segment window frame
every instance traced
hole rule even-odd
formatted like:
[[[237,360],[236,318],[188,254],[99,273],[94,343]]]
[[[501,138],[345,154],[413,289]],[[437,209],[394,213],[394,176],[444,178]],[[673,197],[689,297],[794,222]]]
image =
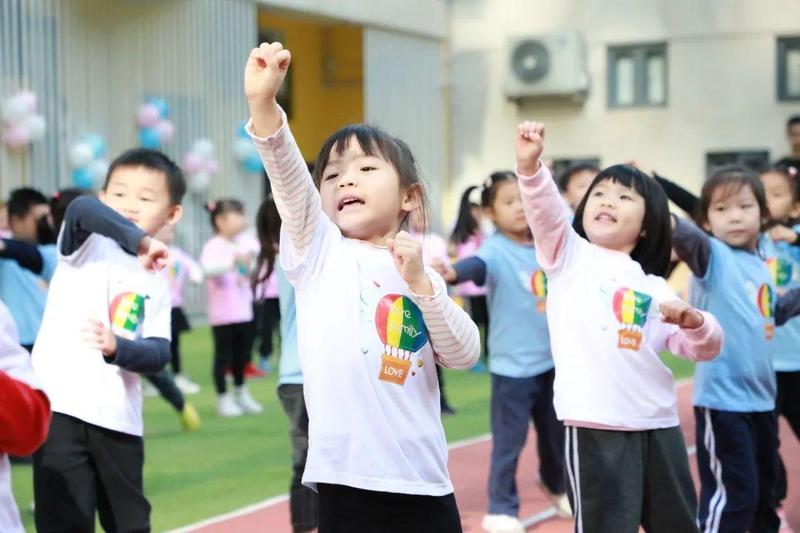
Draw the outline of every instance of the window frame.
[[[607,104],[610,109],[626,109],[646,107],[659,108],[667,107],[669,100],[669,59],[667,42],[663,41],[622,45],[609,45],[607,49]],[[659,103],[652,103],[647,100],[648,87],[647,78],[647,58],[648,54],[660,54],[664,61],[664,71],[663,75],[664,85],[664,100]],[[634,72],[633,102],[629,104],[618,103],[617,67],[619,59],[625,55],[632,55],[634,64],[633,68]]]
[[[800,35],[788,35],[784,36],[779,36],[776,40],[776,97],[779,102],[793,102],[800,101],[800,93],[793,95],[788,94],[787,73],[787,63],[786,59],[788,50],[793,49],[800,50]]]

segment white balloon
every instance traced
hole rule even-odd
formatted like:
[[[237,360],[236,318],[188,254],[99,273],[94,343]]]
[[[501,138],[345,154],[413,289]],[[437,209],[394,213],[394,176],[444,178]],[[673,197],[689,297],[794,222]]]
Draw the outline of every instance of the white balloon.
[[[234,153],[238,161],[242,161],[246,159],[255,149],[253,141],[247,138],[237,138],[234,144]]]
[[[211,178],[209,174],[204,172],[200,172],[195,174],[190,177],[189,182],[189,187],[192,191],[197,193],[201,193],[207,190],[210,184]]]
[[[24,98],[19,98],[15,96],[5,99],[0,106],[0,115],[5,122],[10,123],[16,123],[21,121],[29,114],[28,105]]]
[[[199,155],[204,158],[209,158],[213,155],[214,149],[213,141],[203,138],[198,140],[194,143],[191,151]]]
[[[94,161],[89,165],[89,169],[93,176],[96,182],[104,180],[109,168],[109,163],[105,160],[100,159]]]
[[[36,141],[40,140],[44,137],[46,130],[46,122],[44,116],[37,114],[27,115],[23,122],[30,133],[30,137],[32,141]]]
[[[94,152],[92,147],[85,143],[80,143],[80,142],[73,145],[70,150],[69,157],[70,162],[73,168],[80,168],[86,166],[94,160]]]

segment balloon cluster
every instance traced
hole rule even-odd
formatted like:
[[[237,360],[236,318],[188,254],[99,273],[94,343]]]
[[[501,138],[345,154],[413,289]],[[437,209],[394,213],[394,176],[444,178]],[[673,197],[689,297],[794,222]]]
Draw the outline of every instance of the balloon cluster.
[[[261,174],[264,169],[261,159],[252,140],[246,130],[244,124],[237,130],[237,137],[234,146],[234,150],[235,156],[240,165],[245,172],[253,174]]]
[[[12,150],[23,150],[30,142],[41,140],[44,136],[46,129],[46,122],[44,117],[37,113],[37,97],[34,92],[27,90],[22,90],[0,102],[0,116],[5,127],[0,138],[3,144]]]
[[[195,140],[190,150],[183,159],[182,166],[188,178],[188,185],[191,190],[198,193],[207,190],[210,184],[211,177],[217,173],[219,169],[218,161],[214,157],[214,146],[212,141],[205,138]]]
[[[73,186],[83,189],[92,189],[96,187],[99,181],[103,179],[108,171],[109,164],[105,157],[108,148],[103,138],[99,135],[93,134],[85,137],[71,146],[69,153],[70,163],[73,169],[72,176]]]
[[[151,98],[139,106],[137,113],[137,123],[140,129],[139,134],[140,144],[143,148],[158,149],[171,142],[174,136],[174,124],[168,119],[169,115],[168,105],[165,100],[161,98]]]

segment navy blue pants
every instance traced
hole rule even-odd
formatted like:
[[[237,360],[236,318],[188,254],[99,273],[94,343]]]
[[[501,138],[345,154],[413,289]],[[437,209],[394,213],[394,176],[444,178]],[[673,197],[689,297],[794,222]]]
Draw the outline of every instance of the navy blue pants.
[[[566,493],[564,457],[564,426],[557,420],[553,405],[553,391],[554,369],[542,374],[528,378],[513,378],[492,374],[491,425],[493,439],[489,483],[489,514],[501,514],[517,516],[520,504],[516,481],[518,460],[527,438],[529,424],[532,419],[536,431],[541,480],[550,492],[558,494]]]
[[[742,413],[695,407],[697,452],[697,460],[701,484],[698,520],[701,531],[705,533],[754,533],[777,532],[781,523],[777,515],[776,483],[778,468],[777,437],[777,421],[774,412],[754,412]]]

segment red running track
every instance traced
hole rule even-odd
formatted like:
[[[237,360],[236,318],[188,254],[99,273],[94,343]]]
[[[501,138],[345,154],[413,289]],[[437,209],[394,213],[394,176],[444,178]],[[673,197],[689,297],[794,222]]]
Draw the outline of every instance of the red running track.
[[[480,523],[486,510],[487,500],[487,484],[491,443],[490,439],[481,439],[475,442],[450,450],[449,467],[461,515],[465,533],[481,533]],[[528,442],[523,452],[517,477],[522,505],[520,515],[530,531],[538,533],[567,533],[573,531],[571,520],[555,518],[549,503],[535,482],[538,466],[535,445],[535,433],[531,431]],[[201,533],[248,533],[253,532],[290,533],[288,500],[283,496],[258,505],[179,530]],[[789,478],[789,493],[785,503],[788,520],[793,529],[800,532],[800,444],[783,421],[781,427],[782,455],[785,461]],[[679,387],[679,410],[687,447],[693,452],[694,442],[694,420],[691,403],[691,385],[687,384]],[[692,456],[690,461],[697,484],[695,461]]]

